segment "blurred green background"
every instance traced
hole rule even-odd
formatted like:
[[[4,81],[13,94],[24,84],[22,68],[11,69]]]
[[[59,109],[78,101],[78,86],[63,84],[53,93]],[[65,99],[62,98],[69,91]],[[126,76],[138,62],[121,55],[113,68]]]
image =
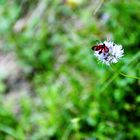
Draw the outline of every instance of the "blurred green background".
[[[139,49],[140,45],[140,1],[138,0],[79,0],[0,0],[0,91],[0,140],[140,140],[140,80],[119,75],[119,71],[132,76],[140,77],[140,53]],[[96,42],[105,40],[108,36],[118,44],[122,44],[124,48],[125,54],[121,61],[114,65],[116,72],[109,67],[97,62],[92,52],[91,48]]]

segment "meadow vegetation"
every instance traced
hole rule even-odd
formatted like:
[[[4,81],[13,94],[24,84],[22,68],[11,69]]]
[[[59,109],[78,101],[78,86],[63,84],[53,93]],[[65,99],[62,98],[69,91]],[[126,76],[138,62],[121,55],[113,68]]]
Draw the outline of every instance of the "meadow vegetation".
[[[8,77],[0,73],[0,140],[140,140],[140,80],[120,75],[119,71],[129,75],[140,77],[140,53],[139,49],[140,43],[140,4],[139,0],[112,0],[96,1],[92,0],[79,2],[70,0],[62,1],[64,0],[0,0],[0,49],[2,54],[13,53],[16,57],[17,63],[21,70],[19,77],[16,82],[17,83],[24,79],[29,85],[30,89],[21,95],[20,89],[16,93],[16,99],[13,94],[8,92],[10,90]],[[122,44],[124,49],[124,56],[118,63],[113,65],[115,71],[108,66],[99,63],[93,54],[91,47],[99,41],[103,41],[108,37],[118,44]],[[13,66],[9,65],[9,68]]]

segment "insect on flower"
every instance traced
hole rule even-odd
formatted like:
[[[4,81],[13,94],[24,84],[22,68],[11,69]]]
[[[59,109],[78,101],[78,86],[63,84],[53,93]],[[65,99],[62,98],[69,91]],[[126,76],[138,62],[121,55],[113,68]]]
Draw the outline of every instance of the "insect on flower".
[[[106,65],[110,65],[112,63],[117,63],[119,59],[123,56],[124,52],[123,47],[122,49],[122,45],[118,45],[110,41],[105,41],[102,43],[100,43],[92,47],[93,52],[94,50],[94,55],[97,57],[99,61],[106,64]]]
[[[106,46],[105,46],[104,42],[103,44],[98,44],[100,45],[94,46],[93,45],[92,50],[96,51],[100,51],[98,52],[99,54],[104,53],[108,53],[109,51],[108,47]]]

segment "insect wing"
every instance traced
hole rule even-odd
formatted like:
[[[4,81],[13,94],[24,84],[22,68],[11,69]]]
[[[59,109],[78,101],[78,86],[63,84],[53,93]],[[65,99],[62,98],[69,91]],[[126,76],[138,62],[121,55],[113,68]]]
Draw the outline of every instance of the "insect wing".
[[[102,49],[102,45],[99,45],[95,47],[94,50],[97,51],[101,50]]]
[[[103,49],[103,50],[105,53],[109,52],[108,46],[107,48],[106,45]]]
[[[92,48],[90,49],[94,50],[96,50],[94,49],[98,46],[92,46]]]

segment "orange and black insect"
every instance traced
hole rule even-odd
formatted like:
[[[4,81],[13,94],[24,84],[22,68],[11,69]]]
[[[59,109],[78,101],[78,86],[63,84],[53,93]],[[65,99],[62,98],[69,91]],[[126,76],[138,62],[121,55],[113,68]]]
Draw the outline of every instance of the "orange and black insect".
[[[99,54],[104,53],[108,53],[109,52],[109,48],[106,46],[105,46],[104,42],[103,44],[100,44],[92,47],[92,50],[97,51],[99,51]]]

